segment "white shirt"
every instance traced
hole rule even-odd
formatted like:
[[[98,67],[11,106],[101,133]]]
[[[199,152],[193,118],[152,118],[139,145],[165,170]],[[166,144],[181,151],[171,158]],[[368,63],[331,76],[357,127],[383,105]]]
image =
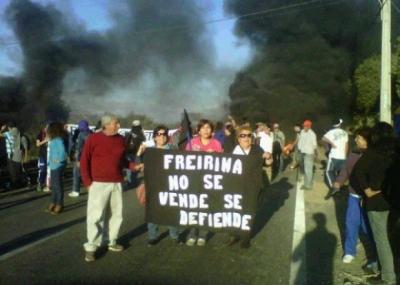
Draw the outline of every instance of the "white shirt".
[[[317,147],[317,144],[316,135],[312,129],[309,129],[307,132],[303,129],[300,133],[299,137],[298,146],[300,152],[306,154],[314,154]]]
[[[323,137],[333,143],[336,147],[332,147],[329,154],[329,158],[339,159],[342,160],[346,159],[346,146],[348,142],[348,136],[347,132],[340,128],[334,128],[326,133]]]
[[[262,151],[267,152],[271,154],[272,154],[273,144],[273,136],[271,135],[269,135],[264,132],[259,132],[258,135],[259,138],[260,136],[260,147],[264,150]]]
[[[244,149],[239,146],[241,145],[237,145],[234,149],[232,153],[238,155],[248,155],[251,149],[245,150]]]

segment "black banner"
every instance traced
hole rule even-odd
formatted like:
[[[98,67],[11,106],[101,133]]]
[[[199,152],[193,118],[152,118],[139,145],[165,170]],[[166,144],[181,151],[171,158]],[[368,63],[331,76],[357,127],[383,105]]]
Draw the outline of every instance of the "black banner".
[[[146,213],[146,221],[158,224],[183,227],[194,226],[207,229],[222,230],[249,231],[256,211],[258,197],[262,182],[262,157],[253,156],[181,151],[150,148],[146,150],[145,159]]]

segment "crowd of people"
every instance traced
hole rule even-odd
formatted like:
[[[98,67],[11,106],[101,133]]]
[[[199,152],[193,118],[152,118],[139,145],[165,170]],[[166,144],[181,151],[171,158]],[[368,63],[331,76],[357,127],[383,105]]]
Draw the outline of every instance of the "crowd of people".
[[[36,145],[38,149],[38,168],[37,191],[51,191],[51,199],[47,211],[55,215],[62,213],[64,201],[63,174],[68,161],[73,165],[73,187],[69,195],[72,199],[80,196],[81,181],[88,191],[87,218],[87,241],[84,245],[86,261],[90,262],[96,260],[96,250],[105,243],[110,251],[123,251],[123,246],[117,243],[119,230],[123,220],[123,183],[127,182],[139,188],[143,186],[143,160],[147,148],[173,149],[255,156],[263,160],[263,170],[269,184],[285,169],[290,159],[289,170],[299,168],[305,180],[300,190],[309,191],[313,189],[315,161],[318,151],[317,135],[313,132],[311,119],[293,127],[293,141],[288,142],[278,123],[258,122],[253,129],[251,124],[246,122],[239,124],[231,117],[224,123],[201,119],[194,130],[188,134],[184,144],[177,136],[182,135],[182,128],[172,135],[166,126],[160,125],[154,129],[151,143],[146,140],[139,120],[132,121],[132,130],[124,136],[118,133],[120,126],[118,118],[114,115],[107,114],[102,117],[95,131],[91,131],[86,120],[80,121],[74,133],[68,134],[63,124],[55,122],[47,124],[39,133],[36,139]],[[348,189],[349,195],[346,214],[343,262],[350,263],[355,258],[359,232],[365,233],[373,248],[371,257],[364,269],[375,272],[380,272],[377,282],[385,284],[396,284],[393,254],[389,236],[388,220],[391,212],[399,210],[396,175],[388,175],[398,169],[399,145],[393,129],[388,123],[379,122],[373,128],[363,127],[350,134],[343,129],[343,120],[339,119],[332,124],[332,128],[322,136],[321,142],[326,146],[327,163],[325,175],[328,192],[326,199],[334,197],[344,189]],[[20,188],[23,175],[23,163],[27,158],[28,142],[15,125],[11,123],[1,128],[0,135],[6,139],[7,164],[10,175],[10,182],[7,187]],[[185,242],[187,246],[204,246],[207,241],[208,231],[197,227],[191,227]],[[148,246],[157,245],[159,235],[159,224],[148,223]],[[180,237],[181,229],[170,225],[169,236],[178,243],[183,243]],[[250,245],[250,237],[244,237],[240,246],[247,249]],[[239,240],[239,235],[233,234],[227,244],[232,244]],[[350,135],[355,137],[356,148],[350,149]]]

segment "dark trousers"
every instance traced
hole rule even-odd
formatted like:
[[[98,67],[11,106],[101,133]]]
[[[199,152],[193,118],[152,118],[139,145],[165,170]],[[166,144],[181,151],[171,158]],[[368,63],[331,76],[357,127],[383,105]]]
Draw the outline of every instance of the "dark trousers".
[[[20,187],[23,184],[21,180],[22,180],[22,163],[13,161],[14,160],[8,159],[7,164],[8,171],[10,176],[11,187],[16,188]]]
[[[78,167],[78,162],[74,162],[73,171],[73,182],[72,191],[75,192],[80,193],[81,176],[80,173],[80,167]]]
[[[40,184],[42,186],[46,184],[47,170],[47,157],[39,157],[38,162],[38,184]]]
[[[50,180],[51,198],[51,202],[54,204],[63,206],[64,197],[63,180],[63,174],[65,166],[63,166],[51,171],[50,172]]]

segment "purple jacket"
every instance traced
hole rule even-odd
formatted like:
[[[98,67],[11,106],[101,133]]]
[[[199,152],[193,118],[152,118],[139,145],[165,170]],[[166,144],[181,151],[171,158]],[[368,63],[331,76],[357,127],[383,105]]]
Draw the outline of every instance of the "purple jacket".
[[[338,184],[343,185],[349,178],[353,170],[354,166],[362,155],[362,153],[360,152],[351,152],[349,156],[346,161],[345,165],[340,172],[340,173],[335,182],[340,183]],[[353,188],[349,185],[348,190],[349,188],[349,192],[353,194],[357,194]]]

